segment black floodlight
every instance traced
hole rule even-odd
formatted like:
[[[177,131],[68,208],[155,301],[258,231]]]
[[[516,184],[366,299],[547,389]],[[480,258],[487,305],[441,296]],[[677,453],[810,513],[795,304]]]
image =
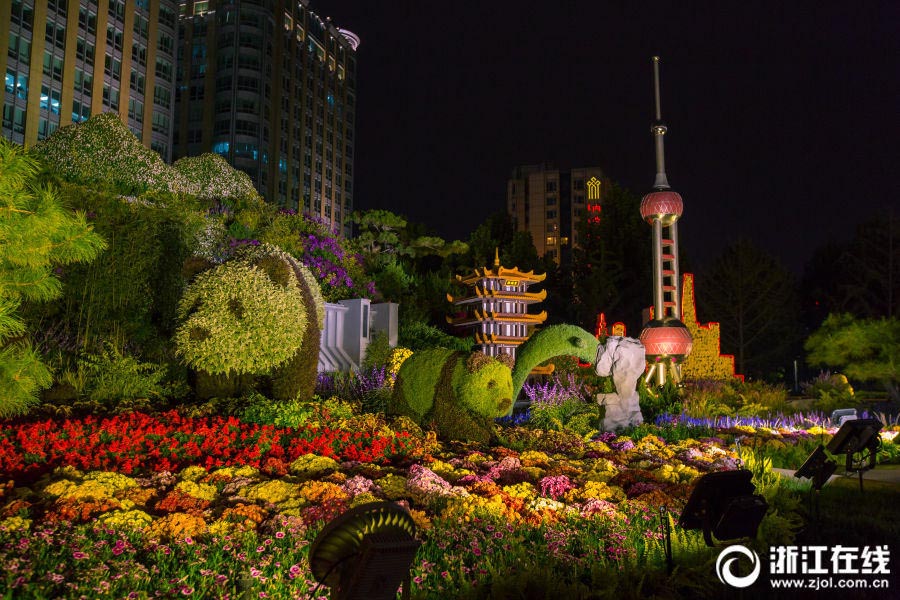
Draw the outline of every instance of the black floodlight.
[[[829,442],[826,448],[831,454],[852,454],[877,446],[879,442],[878,435],[883,425],[876,419],[866,418],[868,419],[857,419],[844,422],[838,431]]]
[[[420,543],[414,538],[416,527],[408,511],[396,504],[388,502],[376,502],[359,506],[346,512],[326,525],[310,546],[309,561],[312,573],[318,582],[331,587],[331,600],[387,600],[396,598],[398,588],[404,581],[404,596],[408,595],[410,567]]]
[[[837,464],[826,455],[824,446],[820,444],[807,459],[804,463],[794,474],[794,478],[801,478],[812,479],[814,490],[820,490],[837,468]]]
[[[708,473],[699,479],[679,519],[679,525],[685,529],[702,529],[706,545],[713,546],[713,536],[720,540],[726,540],[747,537],[755,537],[760,523],[766,513],[768,506],[764,498],[755,494],[755,487],[752,482],[752,473],[745,469]]]

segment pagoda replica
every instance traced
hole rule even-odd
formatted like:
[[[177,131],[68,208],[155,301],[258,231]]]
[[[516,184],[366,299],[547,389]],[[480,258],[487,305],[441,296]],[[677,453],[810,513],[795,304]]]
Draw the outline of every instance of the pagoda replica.
[[[448,323],[461,328],[473,328],[476,342],[481,345],[482,353],[495,357],[504,352],[515,359],[517,347],[526,341],[538,326],[547,319],[546,310],[536,314],[528,314],[529,305],[542,302],[546,297],[546,290],[536,293],[527,292],[529,286],[543,281],[547,275],[535,275],[533,271],[523,272],[515,268],[509,269],[500,265],[499,251],[495,250],[494,268],[475,269],[472,275],[464,276],[457,275],[456,280],[470,289],[464,297],[457,297],[447,294],[448,301],[462,309],[461,314],[447,318]]]
[[[681,381],[680,364],[690,354],[692,347],[692,336],[682,321],[679,289],[680,279],[679,275],[677,222],[683,211],[683,201],[681,196],[670,188],[665,171],[664,148],[664,139],[667,129],[661,118],[659,77],[659,57],[653,57],[655,106],[655,120],[650,129],[655,139],[656,173],[653,191],[643,198],[640,207],[641,216],[653,227],[653,278],[654,300],[652,315],[640,335],[640,340],[645,347],[649,368],[645,380],[648,384],[655,379],[657,386],[663,386],[668,378],[676,384]]]

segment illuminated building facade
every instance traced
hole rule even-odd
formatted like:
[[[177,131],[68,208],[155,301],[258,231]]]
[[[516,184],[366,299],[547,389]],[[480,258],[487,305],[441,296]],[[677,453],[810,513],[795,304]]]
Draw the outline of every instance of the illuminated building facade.
[[[353,202],[353,174],[357,36],[310,12],[307,0],[206,0],[180,1],[176,107],[177,119],[174,137],[175,157],[192,156],[207,152],[217,152],[236,168],[246,172],[265,199],[282,207],[318,216],[340,233],[348,236]]]
[[[517,230],[529,232],[539,256],[549,256],[558,264],[570,264],[572,250],[579,244],[577,226],[580,220],[587,218],[599,219],[602,208],[602,200],[607,180],[599,167],[586,167],[561,170],[546,164],[514,167],[507,184],[507,210]]]
[[[0,36],[8,41],[8,53],[0,55],[0,66],[5,74],[5,85],[0,91],[0,103],[3,107],[2,133],[5,138],[28,147],[53,133],[57,128],[86,120],[93,114],[115,112],[144,145],[170,160],[174,107],[174,89],[177,6],[176,0],[13,0],[0,2]]]
[[[543,301],[546,297],[546,290],[536,293],[527,291],[529,286],[544,280],[546,275],[535,275],[532,271],[524,272],[516,268],[501,267],[497,251],[493,269],[487,267],[476,269],[468,276],[456,276],[456,280],[467,287],[469,291],[465,295],[457,297],[448,294],[446,299],[461,309],[460,313],[446,320],[456,327],[474,329],[475,340],[481,347],[483,353],[495,357],[502,353],[515,357],[517,347],[526,341],[538,326],[547,319],[546,310],[533,315],[528,312],[529,306]]]

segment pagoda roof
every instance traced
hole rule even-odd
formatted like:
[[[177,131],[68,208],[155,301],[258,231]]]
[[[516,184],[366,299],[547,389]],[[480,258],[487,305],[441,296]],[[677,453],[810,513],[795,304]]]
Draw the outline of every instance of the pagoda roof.
[[[456,278],[459,282],[469,285],[471,285],[482,279],[489,278],[508,278],[526,281],[533,283],[544,281],[547,274],[535,275],[533,270],[528,272],[522,271],[517,267],[510,269],[500,265],[499,254],[499,248],[495,248],[495,253],[494,268],[486,267],[474,269],[473,274],[466,276],[457,275]]]
[[[495,334],[484,334],[480,332],[476,332],[475,335],[476,342],[480,344],[488,344],[506,346],[517,346],[522,344],[528,339],[527,337],[509,336],[502,336]]]
[[[514,322],[532,324],[541,324],[546,320],[547,316],[546,310],[536,314],[522,313],[505,313],[493,311],[481,311],[476,309],[473,315],[468,315],[460,317],[447,317],[447,322],[451,324],[458,325],[474,324],[486,321],[491,321]]]
[[[487,267],[474,269],[472,274],[466,276],[458,275],[456,277],[457,281],[467,285],[471,285],[483,279],[495,279],[499,278],[508,279],[514,279],[531,283],[541,282],[545,280],[546,274],[537,275],[532,271],[525,272],[520,270],[516,267],[510,269],[502,266],[497,266],[493,269]]]
[[[475,287],[476,296],[455,297],[448,293],[447,296],[448,301],[455,304],[460,304],[472,302],[479,302],[485,299],[497,299],[517,301],[527,303],[542,302],[546,297],[547,293],[546,289],[536,293],[503,291],[495,290],[485,290]]]

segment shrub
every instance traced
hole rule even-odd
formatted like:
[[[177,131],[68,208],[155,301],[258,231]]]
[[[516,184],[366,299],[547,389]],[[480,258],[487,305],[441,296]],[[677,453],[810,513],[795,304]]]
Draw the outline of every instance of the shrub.
[[[189,157],[184,157],[174,162],[172,168],[193,184],[192,193],[199,198],[206,200],[219,200],[227,198],[254,197],[258,195],[249,176],[245,173],[230,166],[224,158],[217,154],[206,153],[199,156]]]
[[[398,334],[400,345],[413,351],[423,350],[433,348],[444,348],[466,352],[473,348],[474,342],[472,338],[459,338],[446,333],[437,328],[420,321],[411,321],[407,322],[401,322]]]

